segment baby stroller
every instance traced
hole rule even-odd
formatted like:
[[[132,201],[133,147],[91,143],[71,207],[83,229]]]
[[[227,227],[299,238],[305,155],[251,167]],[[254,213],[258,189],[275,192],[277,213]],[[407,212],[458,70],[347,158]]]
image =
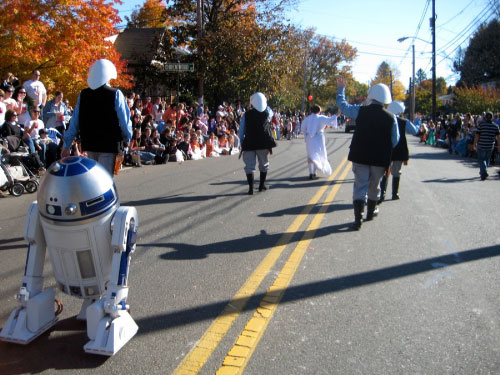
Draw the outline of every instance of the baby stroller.
[[[39,186],[39,183],[34,173],[23,164],[22,159],[23,155],[11,154],[4,154],[0,160],[0,190],[5,191],[9,191],[12,196],[20,196],[25,192],[32,193],[36,192]]]

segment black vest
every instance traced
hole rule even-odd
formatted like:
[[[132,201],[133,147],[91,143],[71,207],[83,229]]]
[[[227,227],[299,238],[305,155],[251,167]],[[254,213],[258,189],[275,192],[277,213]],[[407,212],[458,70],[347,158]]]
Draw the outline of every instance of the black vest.
[[[271,133],[270,123],[268,120],[269,115],[267,110],[260,112],[255,109],[252,109],[244,113],[245,119],[245,136],[242,145],[242,151],[252,151],[262,149],[268,149],[276,147],[276,143]]]
[[[104,85],[95,90],[88,88],[84,89],[80,94],[79,119],[79,126],[82,148],[83,151],[101,152],[108,153],[119,153],[123,147],[123,138],[116,111],[115,110],[115,103],[116,89]]]
[[[392,151],[391,132],[393,124],[393,115],[378,104],[372,104],[367,106],[361,107],[357,118],[355,130],[351,144],[348,159],[353,162],[366,165],[383,167],[387,168],[390,164]]]
[[[400,135],[400,140],[396,146],[393,150],[392,155],[392,160],[397,161],[407,161],[409,158],[409,152],[406,138],[405,134],[406,128],[406,120],[402,118],[397,117],[398,126]]]

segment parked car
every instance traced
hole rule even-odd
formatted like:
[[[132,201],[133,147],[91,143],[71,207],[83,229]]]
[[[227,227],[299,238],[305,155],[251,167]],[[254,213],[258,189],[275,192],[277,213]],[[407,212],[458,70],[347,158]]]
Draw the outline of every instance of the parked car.
[[[354,131],[356,126],[356,120],[354,119],[346,118],[345,127],[345,132],[348,133],[352,130]]]

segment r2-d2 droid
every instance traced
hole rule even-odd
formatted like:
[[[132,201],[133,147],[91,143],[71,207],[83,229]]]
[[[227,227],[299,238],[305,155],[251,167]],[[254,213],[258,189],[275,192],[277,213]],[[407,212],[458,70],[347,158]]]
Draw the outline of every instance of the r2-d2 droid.
[[[84,300],[78,318],[87,320],[87,333],[90,340],[84,347],[85,352],[112,356],[136,334],[138,327],[129,314],[127,305],[128,287],[127,282],[131,253],[135,250],[138,222],[137,210],[133,207],[120,207],[117,192],[111,175],[98,162],[82,157],[67,157],[52,165],[43,177],[38,193],[38,201],[32,203],[28,211],[23,237],[28,241],[28,252],[25,270],[20,290],[16,297],[22,305],[13,311],[0,333],[0,340],[23,344],[27,344],[54,325],[58,319],[55,314],[54,289],[43,290],[43,270],[45,255],[48,248],[55,278],[61,290],[65,293]]]

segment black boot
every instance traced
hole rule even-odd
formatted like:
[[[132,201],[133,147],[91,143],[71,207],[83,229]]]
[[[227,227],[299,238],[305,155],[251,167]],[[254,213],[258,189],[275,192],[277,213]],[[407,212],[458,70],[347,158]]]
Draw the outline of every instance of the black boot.
[[[260,172],[260,177],[259,192],[261,192],[267,190],[267,187],[265,186],[265,182],[267,174],[267,172]]]
[[[253,195],[253,190],[254,178],[253,174],[246,174],[249,187],[248,195]]]
[[[355,220],[351,227],[352,229],[358,231],[361,227],[362,223],[362,219],[364,208],[364,204],[365,204],[364,200],[354,200],[353,203]]]
[[[368,199],[367,204],[367,214],[366,221],[370,221],[374,219],[372,218],[378,214],[377,204],[377,201]]]
[[[400,199],[398,193],[399,187],[400,177],[397,177],[393,176],[392,181],[392,200],[396,200]]]
[[[380,204],[384,201],[385,197],[386,190],[387,186],[387,179],[386,175],[384,175],[381,180],[380,183],[380,188],[381,192],[380,193],[380,197],[378,201],[378,204]]]

